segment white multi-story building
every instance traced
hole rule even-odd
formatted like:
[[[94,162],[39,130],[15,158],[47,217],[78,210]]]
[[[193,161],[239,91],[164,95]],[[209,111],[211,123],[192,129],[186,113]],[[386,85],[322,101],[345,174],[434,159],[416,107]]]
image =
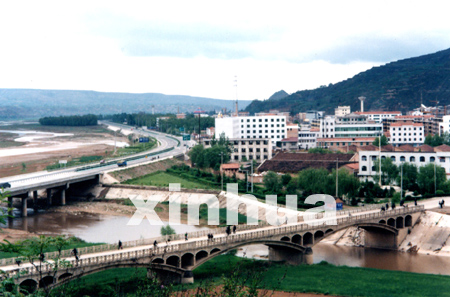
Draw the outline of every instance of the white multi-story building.
[[[310,126],[302,125],[298,132],[298,148],[301,149],[306,149],[315,148],[317,139],[318,138],[319,130],[318,128],[311,128]]]
[[[440,166],[444,168],[448,178],[450,175],[450,146],[442,145],[434,148],[424,145],[420,147],[416,147],[412,150],[409,151],[401,150],[401,147],[397,148],[393,151],[389,151],[382,148],[381,154],[377,148],[373,148],[373,150],[359,150],[359,175],[361,178],[372,177],[378,173],[376,170],[376,162],[379,162],[378,159],[381,155],[381,159],[389,158],[398,166],[406,162],[411,163],[419,167],[432,163]]]
[[[335,116],[340,117],[340,116],[344,116],[351,113],[351,109],[350,106],[337,106],[339,107],[335,108]]]
[[[425,139],[424,132],[424,125],[420,123],[407,122],[403,123],[402,121],[398,123],[391,123],[389,129],[389,134],[388,141],[394,146],[398,146],[402,144],[408,144],[413,146],[417,146],[423,144]]]
[[[377,123],[373,121],[368,120],[366,116],[352,113],[342,117],[336,117],[334,128],[334,137],[339,138],[344,137],[342,138],[373,137],[377,137],[383,135],[383,127],[382,123]]]
[[[450,132],[450,115],[446,115],[442,117],[442,121],[443,122],[439,123],[439,134],[442,135],[445,133],[449,134]]]
[[[366,116],[369,120],[375,121],[376,123],[380,123],[384,120],[382,119],[395,118],[396,116],[400,116],[403,114],[399,111],[369,111],[365,112],[355,112],[355,114],[362,115]]]
[[[238,138],[234,139],[229,139],[229,141],[233,146],[231,157],[231,162],[238,162],[247,160],[256,160],[257,162],[261,162],[264,160],[270,160],[272,157],[273,148],[272,143],[269,139],[243,139]],[[207,148],[211,146],[211,142],[212,141],[208,140],[203,141],[203,145]]]
[[[276,141],[286,138],[287,131],[286,124],[286,116],[273,115],[257,116],[253,116],[221,118],[216,118],[215,122],[216,134],[216,138],[218,138],[222,132],[226,134],[224,135],[230,139],[240,138],[241,139],[270,139],[275,146]]]

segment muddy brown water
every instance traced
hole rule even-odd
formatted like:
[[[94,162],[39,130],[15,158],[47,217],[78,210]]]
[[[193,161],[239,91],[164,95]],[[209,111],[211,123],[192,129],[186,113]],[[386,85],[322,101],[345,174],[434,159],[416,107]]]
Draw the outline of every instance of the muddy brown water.
[[[116,243],[119,239],[125,241],[156,237],[160,236],[160,226],[151,225],[146,219],[139,226],[131,226],[127,225],[129,218],[120,216],[109,216],[85,213],[48,213],[42,212],[26,218],[16,218],[10,221],[5,227],[43,234],[66,234],[76,236],[88,242]],[[450,257],[407,253],[385,250],[356,247],[337,246],[319,242],[313,249],[315,263],[326,261],[335,265],[341,265],[413,272],[422,273],[450,275]],[[237,255],[250,258],[267,259],[268,251],[267,247],[263,245],[250,245],[239,250]],[[209,229],[206,227],[201,227],[185,225],[173,226],[177,234]]]

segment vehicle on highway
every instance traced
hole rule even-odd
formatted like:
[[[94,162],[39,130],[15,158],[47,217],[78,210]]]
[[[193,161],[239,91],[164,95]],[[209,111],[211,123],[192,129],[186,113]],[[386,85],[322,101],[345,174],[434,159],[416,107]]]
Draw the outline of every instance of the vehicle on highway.
[[[100,164],[104,164],[105,162],[105,160],[103,158],[101,161],[100,159]]]
[[[3,182],[5,183],[0,183],[0,189],[2,189],[11,188],[11,184],[7,182]]]
[[[117,163],[118,167],[123,167],[127,166],[127,162],[125,160],[121,160],[123,161],[120,161]]]

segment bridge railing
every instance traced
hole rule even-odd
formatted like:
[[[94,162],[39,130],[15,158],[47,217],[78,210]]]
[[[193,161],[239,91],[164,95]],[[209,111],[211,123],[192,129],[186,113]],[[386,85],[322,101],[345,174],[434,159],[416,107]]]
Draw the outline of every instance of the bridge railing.
[[[190,241],[179,243],[168,243],[169,236],[172,241],[184,239],[184,234],[179,234],[148,239],[145,239],[123,242],[123,247],[133,247],[142,246],[142,249],[130,252],[131,251],[117,250],[118,246],[114,244],[108,244],[88,247],[78,249],[81,259],[78,265],[91,265],[119,259],[123,260],[136,258],[141,255],[161,255],[171,252],[195,249],[225,243],[240,241],[247,241],[251,239],[264,238],[277,235],[291,234],[296,232],[311,231],[312,233],[327,226],[339,225],[341,227],[350,226],[355,224],[398,215],[404,215],[424,210],[424,205],[394,209],[382,212],[378,212],[340,218],[319,218],[315,220],[292,225],[277,227],[273,226],[262,228],[258,225],[244,225],[238,226],[239,233],[221,237],[215,237],[213,241],[209,240],[204,240]],[[188,239],[206,237],[207,234],[225,234],[226,227],[214,229],[194,232],[188,234]],[[15,265],[15,258],[1,259],[0,266]],[[57,257],[57,252],[46,253],[46,259],[53,259]],[[152,244],[156,241],[159,243],[167,242],[168,244],[163,247],[156,247]],[[103,252],[112,251],[110,255],[95,256],[93,253]],[[71,256],[69,250],[62,251],[62,258],[67,258]],[[242,232],[242,231],[258,229],[253,232]],[[71,264],[76,265],[75,260]]]

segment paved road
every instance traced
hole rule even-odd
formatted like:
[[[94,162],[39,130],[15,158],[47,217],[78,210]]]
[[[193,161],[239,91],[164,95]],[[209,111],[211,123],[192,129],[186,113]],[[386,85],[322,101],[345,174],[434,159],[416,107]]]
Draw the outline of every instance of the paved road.
[[[8,182],[12,185],[8,190],[12,192],[17,189],[23,189],[33,185],[48,182],[54,180],[74,177],[89,174],[95,174],[115,170],[119,167],[115,164],[103,166],[81,171],[76,170],[84,166],[79,166],[60,170],[50,171],[44,171],[27,174],[1,178],[0,183],[4,182]],[[173,147],[174,149],[170,151],[158,154],[157,155],[160,159],[185,153],[186,149],[183,145],[178,146],[178,141],[166,134],[142,129],[138,129],[139,134],[146,136],[151,136],[156,138],[160,144],[158,147],[146,152],[140,153],[133,156],[143,156],[141,158],[127,162],[129,166],[144,164],[151,161],[152,157],[148,158],[144,157],[150,153],[156,153]],[[135,128],[129,126],[107,122],[102,122],[105,124],[122,129],[130,130]],[[94,163],[89,165],[95,165],[100,163]]]

